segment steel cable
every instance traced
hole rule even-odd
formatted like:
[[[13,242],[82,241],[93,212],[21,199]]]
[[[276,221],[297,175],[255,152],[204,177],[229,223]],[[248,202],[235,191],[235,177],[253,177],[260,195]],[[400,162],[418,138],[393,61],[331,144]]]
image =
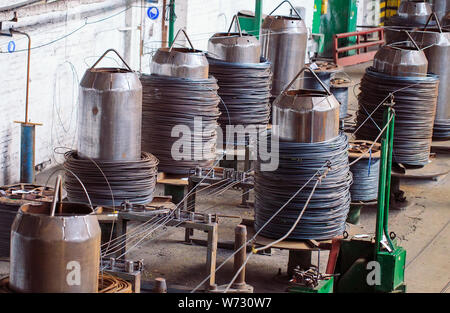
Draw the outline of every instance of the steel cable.
[[[65,154],[64,170],[66,170],[65,177],[65,187],[70,201],[82,203],[86,202],[86,196],[79,182],[75,178],[72,172],[76,174],[89,191],[89,195],[93,204],[98,205],[109,206],[113,206],[113,200],[111,196],[111,190],[114,196],[115,203],[116,207],[125,201],[135,204],[145,204],[152,201],[156,183],[158,159],[150,153],[143,152],[141,160],[135,161],[116,161],[96,160],[94,164],[91,160],[79,158],[75,151],[70,151]],[[108,189],[108,182],[111,189]]]
[[[218,87],[215,78],[201,79],[196,80],[156,75],[141,75],[140,79],[143,87],[142,132],[142,150],[152,152],[160,161],[159,166],[160,170],[167,173],[180,174],[187,174],[189,170],[197,166],[210,167],[215,159],[216,140],[217,136],[216,132],[217,122],[220,112],[218,107],[220,99],[217,93]],[[175,160],[172,155],[172,147],[176,141],[184,149],[190,147],[190,151],[179,151],[183,155],[188,155],[180,160]],[[191,134],[182,134],[182,138],[172,137],[172,130],[177,125],[190,128]],[[202,123],[200,128],[195,122],[200,119]]]
[[[308,143],[280,142],[278,150],[279,156],[279,164],[278,169],[272,172],[260,170],[260,160],[257,161],[255,172],[255,229],[258,230],[293,193],[297,186],[305,184],[325,162],[330,162],[331,169],[315,191],[299,224],[289,237],[289,239],[328,239],[341,234],[345,228],[345,222],[350,204],[350,196],[349,189],[352,182],[352,178],[348,164],[348,141],[346,135],[341,134],[337,137],[324,142]],[[260,234],[270,238],[277,238],[286,233],[297,218],[299,209],[303,207],[313,187],[309,182],[304,191],[296,196],[283,211],[274,218]]]
[[[425,77],[397,77],[375,72],[372,68],[368,68],[362,79],[360,86],[361,92],[358,97],[359,107],[356,120],[359,131],[356,136],[357,139],[373,140],[378,132],[377,127],[374,123],[364,123],[367,119],[368,115],[366,110],[374,112],[371,117],[379,126],[383,124],[383,108],[378,104],[390,94],[394,94],[394,108],[396,112],[394,135],[394,162],[415,166],[423,166],[428,163],[436,108],[438,87],[439,81],[436,75],[429,74]]]

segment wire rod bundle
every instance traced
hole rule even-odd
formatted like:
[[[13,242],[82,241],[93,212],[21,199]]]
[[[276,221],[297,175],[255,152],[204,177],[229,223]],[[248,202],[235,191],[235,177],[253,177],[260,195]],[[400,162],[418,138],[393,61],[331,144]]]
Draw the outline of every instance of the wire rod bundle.
[[[20,183],[12,185],[2,186],[0,188],[0,257],[9,257],[10,253],[10,241],[11,227],[21,205],[29,203],[36,204],[42,202],[52,202],[54,191],[52,187],[48,187],[37,185]]]
[[[189,170],[197,166],[210,167],[215,159],[217,120],[220,114],[218,106],[220,99],[217,93],[218,86],[216,80],[212,77],[205,79],[190,79],[171,77],[152,74],[140,76],[143,88],[142,145],[143,151],[148,151],[154,154],[160,161],[159,166],[160,170],[167,173],[180,174],[187,174]],[[175,143],[181,146],[180,153],[184,157],[180,160],[175,159],[171,152]],[[182,131],[187,127],[191,133],[176,134],[181,137],[172,137],[172,130],[178,125]],[[183,149],[191,149],[186,151]]]
[[[132,284],[120,278],[107,273],[101,273],[100,275],[99,273],[99,278],[98,282],[99,282],[98,292],[101,293],[132,293]]]
[[[262,58],[260,63],[231,63],[208,57],[208,61],[210,66],[210,73],[217,79],[219,87],[218,93],[223,101],[219,103],[219,108],[222,113],[218,121],[223,130],[226,130],[226,125],[257,125],[268,124],[270,112],[270,92],[272,80],[272,74],[270,68],[270,63]]]
[[[279,142],[279,147],[272,147],[272,153],[279,152],[279,165],[276,171],[261,171],[261,161],[258,159],[255,174],[255,229],[259,230],[270,217],[295,194],[299,187],[308,182],[312,176],[321,174],[325,171],[327,162],[332,167],[317,187],[299,223],[288,239],[328,239],[341,234],[345,229],[345,223],[350,204],[350,195],[349,190],[352,180],[348,164],[348,141],[346,135],[341,133],[338,137],[322,142],[311,143]],[[278,238],[286,234],[294,223],[311,193],[315,180],[313,179],[306,186],[262,231],[260,235],[271,238]]]
[[[132,284],[120,278],[107,273],[99,274],[98,283],[98,293],[132,293]],[[9,276],[0,279],[0,293],[14,293],[14,291],[10,289],[9,284]]]
[[[93,205],[115,206],[119,206],[125,201],[135,204],[145,204],[152,201],[156,183],[158,159],[150,153],[142,152],[141,160],[137,161],[111,161],[84,159],[79,158],[75,151],[70,151],[65,154],[65,188],[67,192],[69,200],[72,202],[87,203],[88,199],[84,191],[83,187],[73,173],[79,178],[85,187]],[[112,200],[111,190],[114,197],[114,205]]]
[[[440,140],[448,140],[450,137],[450,119],[444,120],[440,120],[436,119],[434,123],[433,134],[433,139]]]
[[[403,77],[391,76],[376,72],[372,68],[368,68],[362,79],[360,86],[361,92],[358,97],[359,107],[356,120],[358,132],[356,134],[356,139],[374,140],[383,124],[383,106],[379,104],[392,93],[396,115],[395,122],[394,139],[393,162],[414,166],[423,166],[428,163],[437,101],[439,78],[435,75],[429,74],[425,77]],[[369,119],[368,115],[374,112]]]
[[[379,158],[363,158],[349,167],[353,177],[353,183],[350,188],[351,198],[353,202],[358,201],[371,201],[377,199],[378,195],[379,172],[380,160]],[[349,157],[349,161],[351,162],[355,160],[356,158]]]

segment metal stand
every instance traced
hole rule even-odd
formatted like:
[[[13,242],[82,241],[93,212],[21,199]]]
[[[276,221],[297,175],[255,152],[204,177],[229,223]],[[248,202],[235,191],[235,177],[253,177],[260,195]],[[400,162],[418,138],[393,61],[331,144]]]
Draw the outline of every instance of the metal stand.
[[[247,255],[246,248],[240,248],[245,245],[247,241],[247,231],[246,226],[242,225],[238,225],[235,229],[235,244],[234,248],[237,252],[234,257],[234,275],[240,271],[235,281],[228,290],[227,290],[228,285],[222,285],[218,287],[214,286],[210,288],[209,292],[214,293],[221,293],[226,291],[226,289],[228,293],[253,293],[253,286],[249,285],[245,282],[245,262]]]
[[[101,263],[101,268],[104,268],[104,272],[106,272],[130,282],[131,282],[133,291],[135,293],[140,293],[141,287],[141,275],[143,267],[142,261],[137,261],[137,262],[129,260],[127,261],[123,259],[121,260],[116,260],[115,258],[111,258],[108,260]]]
[[[186,232],[194,229],[201,230],[208,233],[208,243],[206,257],[206,273],[211,276],[205,287],[208,291],[209,287],[215,285],[216,256],[217,252],[218,232],[218,225],[215,217],[210,214],[200,214],[192,212],[181,212],[181,216],[184,213],[189,213],[189,219],[186,219],[180,216],[170,220],[166,225],[169,227],[181,227],[186,228]],[[123,236],[126,241],[127,222],[132,221],[141,222],[145,223],[154,217],[158,212],[149,211],[145,214],[133,212],[119,212],[117,222],[117,237]],[[126,246],[117,254],[121,255],[126,252]]]
[[[253,180],[251,176],[246,177],[246,172],[236,171],[234,169],[226,168],[216,168],[212,171],[209,169],[203,169],[199,167],[194,170],[193,175],[190,175],[188,179],[188,193],[195,189],[197,185],[201,182],[203,184],[218,186],[219,187],[223,181],[223,184],[228,183],[235,181],[234,188],[240,188],[246,192],[254,186]],[[186,199],[187,205],[187,211],[191,212],[195,212],[195,206],[196,196],[194,192]],[[185,238],[186,242],[190,242],[190,236],[194,235],[190,231],[189,234],[187,232]],[[205,173],[210,173],[210,176],[205,176]],[[243,195],[243,202],[245,201]]]

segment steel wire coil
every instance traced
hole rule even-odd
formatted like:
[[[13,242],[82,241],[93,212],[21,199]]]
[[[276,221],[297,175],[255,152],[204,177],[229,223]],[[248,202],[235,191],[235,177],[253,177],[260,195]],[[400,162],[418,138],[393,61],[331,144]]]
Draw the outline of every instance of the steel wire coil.
[[[364,158],[350,166],[350,170],[352,174],[353,179],[353,183],[350,188],[350,192],[352,201],[371,201],[377,199],[378,195],[379,172],[380,160],[379,158]],[[356,159],[351,157],[349,159],[350,163]]]
[[[279,154],[279,167],[274,171],[261,171],[261,160],[257,161],[255,172],[255,229],[259,230],[278,209],[288,201],[290,197],[314,175],[319,171],[323,173],[326,168],[325,164],[329,162],[331,169],[317,187],[299,223],[287,239],[328,239],[342,234],[345,229],[345,223],[350,205],[350,196],[349,189],[352,182],[352,176],[349,170],[348,161],[348,139],[342,132],[338,137],[323,142],[309,143],[279,142],[279,147],[272,147],[272,153]],[[261,231],[260,235],[271,238],[278,238],[286,234],[295,222],[312,190],[316,180],[312,179],[300,193]]]
[[[217,79],[219,87],[218,93],[223,101],[219,103],[219,108],[222,113],[218,121],[220,126],[225,130],[226,125],[265,125],[269,123],[270,107],[270,93],[272,81],[272,75],[269,62],[262,58],[260,63],[231,63],[208,57],[209,67],[210,73]]]
[[[393,93],[395,114],[394,143],[393,158],[394,162],[412,166],[423,166],[428,163],[437,101],[439,78],[435,75],[429,74],[425,77],[401,77],[391,76],[376,72],[372,68],[368,68],[361,81],[360,88],[361,92],[358,96],[359,106],[356,119],[357,126],[359,130],[356,134],[357,139],[375,140],[383,124],[383,114],[384,108],[382,104],[366,122],[366,119],[389,94]]]
[[[141,75],[141,81],[143,88],[142,129],[142,150],[152,152],[159,160],[159,168],[162,172],[177,174],[187,174],[191,168],[198,166],[205,167],[211,167],[215,159],[217,120],[220,114],[218,106],[220,99],[217,93],[218,86],[215,78],[211,77],[207,79],[190,79],[171,77],[152,74],[153,75]],[[189,151],[181,150],[181,154],[188,155],[180,159],[175,159],[171,152],[175,142],[185,149],[191,147]],[[181,134],[181,138],[172,137],[172,131],[177,125],[190,130],[191,134]],[[195,123],[201,119],[201,128]]]
[[[93,205],[113,206],[119,206],[125,201],[135,204],[145,204],[152,201],[156,183],[158,159],[148,152],[142,152],[142,158],[138,161],[116,161],[94,160],[79,158],[75,151],[70,151],[65,154],[64,168],[68,171],[65,172],[65,188],[67,192],[68,198],[71,202],[84,203],[88,203],[88,199],[84,190],[78,180],[71,172],[73,172],[81,181],[84,185],[91,201]],[[114,197],[114,204],[111,193],[111,190]]]
[[[132,293],[132,284],[120,278],[107,273],[99,274],[98,283],[98,293]],[[14,291],[10,289],[9,284],[9,276],[0,279],[0,293],[14,293]]]
[[[435,119],[433,130],[433,139],[440,140],[446,140],[450,139],[450,120],[441,120]]]

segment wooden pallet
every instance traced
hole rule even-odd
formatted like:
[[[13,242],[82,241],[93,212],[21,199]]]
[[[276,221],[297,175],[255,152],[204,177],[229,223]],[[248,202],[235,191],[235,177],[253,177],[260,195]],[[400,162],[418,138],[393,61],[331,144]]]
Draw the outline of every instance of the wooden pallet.
[[[188,177],[184,174],[172,174],[161,172],[159,172],[157,176],[157,183],[170,185],[179,186],[188,186]]]

